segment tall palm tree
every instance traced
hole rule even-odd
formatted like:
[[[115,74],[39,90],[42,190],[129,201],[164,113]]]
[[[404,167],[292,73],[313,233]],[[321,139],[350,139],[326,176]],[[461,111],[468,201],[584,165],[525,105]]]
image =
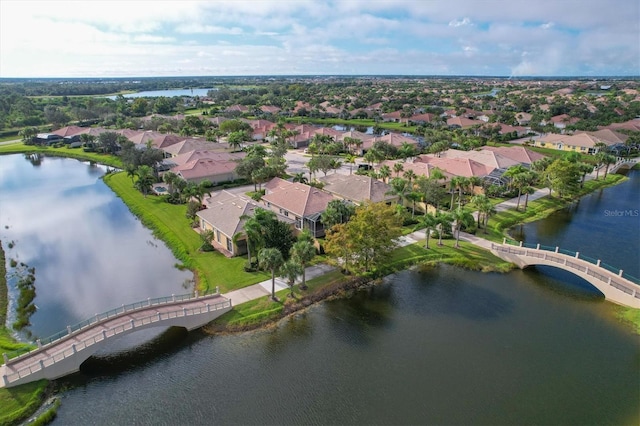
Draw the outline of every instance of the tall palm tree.
[[[480,227],[481,219],[484,227],[484,232],[487,233],[487,224],[490,216],[496,213],[496,209],[490,199],[486,195],[480,194],[473,197],[472,202],[478,209],[478,227]]]
[[[451,196],[450,209],[451,211],[453,209],[455,193],[460,186],[462,182],[463,177],[459,176],[455,176],[450,180],[449,184],[449,188],[451,192]]]
[[[457,208],[453,213],[454,225],[456,233],[456,237],[455,248],[459,248],[459,241],[460,233],[462,226],[469,226],[475,222],[475,220],[471,214],[461,208]]]
[[[143,165],[136,168],[136,173],[138,177],[137,181],[135,183],[136,188],[142,192],[145,198],[150,190],[155,180],[153,170],[150,166]]]
[[[306,289],[306,266],[313,258],[316,254],[316,250],[313,244],[310,240],[300,240],[293,244],[291,251],[291,258],[300,264],[302,271],[302,282],[300,288],[302,289]]]
[[[429,250],[429,239],[431,235],[432,230],[438,223],[436,216],[430,213],[425,213],[419,220],[418,226],[425,229],[426,237],[425,244],[425,248]]]
[[[272,300],[276,301],[275,292],[275,281],[276,273],[280,268],[284,262],[283,256],[278,249],[274,248],[264,248],[259,252],[258,257],[259,265],[263,268],[271,271],[272,277],[272,287],[271,296]]]
[[[288,259],[290,260],[284,262],[280,268],[279,272],[281,276],[287,280],[287,283],[290,289],[289,298],[294,296],[293,290],[295,282],[298,276],[302,274],[303,268],[299,263],[293,259]]]
[[[408,192],[408,188],[407,181],[401,178],[394,178],[390,181],[391,189],[384,195],[390,195],[397,196],[399,200],[398,204],[404,205],[405,198]]]
[[[436,228],[438,231],[438,237],[439,237],[437,245],[442,247],[442,236],[446,228],[447,229],[451,229],[453,217],[450,213],[441,213],[435,216],[436,220]]]
[[[352,173],[352,166],[355,164],[356,160],[357,157],[355,155],[351,154],[347,154],[345,158],[345,161],[349,164],[349,168],[350,176]]]
[[[408,180],[408,186],[411,187],[412,187],[412,181],[417,177],[414,171],[412,170],[408,170],[403,173],[403,177]]]
[[[386,165],[381,166],[378,173],[381,178],[383,179],[384,183],[387,183],[388,179],[391,175],[391,170],[389,166],[385,164]]]
[[[399,177],[399,174],[404,171],[404,167],[402,163],[395,163],[393,167],[393,171],[396,173],[396,177]]]

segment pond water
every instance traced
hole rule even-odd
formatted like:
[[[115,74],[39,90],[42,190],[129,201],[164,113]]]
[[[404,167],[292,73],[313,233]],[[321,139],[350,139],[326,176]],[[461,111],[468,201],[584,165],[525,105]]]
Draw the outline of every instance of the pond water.
[[[215,88],[193,88],[191,89],[176,89],[162,90],[144,91],[133,93],[124,94],[123,97],[128,98],[151,97],[173,97],[177,96],[184,97],[182,96],[197,97],[195,96],[203,97],[207,96],[207,93],[212,90],[218,90]],[[116,99],[116,96],[109,96],[108,98],[112,99]]]
[[[348,298],[321,303],[266,330],[221,336],[208,336],[200,332],[185,333],[173,328],[136,350],[94,359],[85,365],[82,372],[59,381],[62,404],[53,424],[65,425],[106,424],[484,424],[638,424],[640,409],[640,349],[637,336],[614,318],[615,306],[603,300],[598,292],[577,277],[534,268],[502,274],[472,272],[444,265],[426,272],[404,271],[386,279],[382,285],[358,292]],[[557,227],[559,236],[584,233],[575,245],[566,240],[567,249],[582,249],[585,231],[593,242],[615,239],[628,232],[623,226],[585,227],[600,210],[634,205],[638,195],[619,207],[596,201],[610,190],[626,191],[638,186],[639,173],[633,172],[631,181],[594,195],[596,206],[590,215],[582,216],[583,207],[592,201],[586,198]],[[44,186],[47,180],[33,167],[14,183],[19,189],[23,179]],[[56,174],[88,174],[86,164],[67,162]],[[608,261],[614,264],[633,264],[639,244],[636,239],[630,260],[622,260],[623,253]],[[62,302],[71,312],[84,302],[70,293]],[[584,250],[585,254],[606,258],[597,243]],[[542,238],[531,228],[523,228],[528,240]],[[118,228],[120,221],[104,221],[103,226]],[[87,253],[100,253],[99,247],[86,248]],[[108,205],[118,199],[105,193]],[[28,246],[21,239],[15,247]],[[138,237],[145,246],[147,235]]]
[[[11,274],[10,260],[14,259],[36,269],[36,313],[32,315],[30,331],[36,336],[46,337],[93,315],[122,305],[153,297],[186,293],[191,290],[183,288],[183,282],[192,278],[192,273],[175,269],[176,260],[164,244],[160,241],[131,214],[126,206],[100,179],[106,168],[70,159],[45,157],[39,165],[34,166],[21,155],[0,156],[0,238],[5,249],[8,269]],[[12,306],[16,299],[15,278],[9,281]]]

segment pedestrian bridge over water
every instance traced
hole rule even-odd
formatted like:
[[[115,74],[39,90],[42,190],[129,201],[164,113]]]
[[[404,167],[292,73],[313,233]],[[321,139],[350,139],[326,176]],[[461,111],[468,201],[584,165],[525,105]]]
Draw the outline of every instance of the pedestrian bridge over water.
[[[46,339],[37,341],[38,347],[29,352],[20,354],[16,353],[3,354],[4,363],[0,368],[0,387],[10,387],[42,379],[55,379],[79,371],[80,365],[93,354],[106,345],[107,341],[147,328],[176,326],[191,330],[202,326],[230,310],[232,306],[231,301],[217,293],[200,296],[191,294],[151,299],[121,307],[95,316]]]
[[[634,308],[640,309],[640,280],[627,274],[623,270],[617,269],[603,263],[599,260],[589,258],[577,252],[573,252],[554,247],[520,243],[516,246],[509,244],[505,240],[502,245],[491,243],[491,250],[495,255],[518,266],[522,269],[529,266],[542,265],[556,267],[570,272],[586,280],[600,291],[606,299],[618,304]]]

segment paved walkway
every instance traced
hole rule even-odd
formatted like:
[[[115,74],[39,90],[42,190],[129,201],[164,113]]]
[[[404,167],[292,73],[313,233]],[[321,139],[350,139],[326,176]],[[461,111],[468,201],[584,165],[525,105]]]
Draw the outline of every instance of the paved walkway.
[[[237,305],[262,297],[266,296],[271,294],[272,281],[269,279],[259,283],[223,294],[221,295],[224,297],[231,300],[233,305]],[[307,281],[311,279],[325,274],[334,270],[335,268],[326,264],[320,264],[307,267],[305,277]],[[289,288],[286,282],[281,277],[276,277],[275,282],[275,288],[276,292]],[[296,284],[301,284],[301,276],[296,282]]]

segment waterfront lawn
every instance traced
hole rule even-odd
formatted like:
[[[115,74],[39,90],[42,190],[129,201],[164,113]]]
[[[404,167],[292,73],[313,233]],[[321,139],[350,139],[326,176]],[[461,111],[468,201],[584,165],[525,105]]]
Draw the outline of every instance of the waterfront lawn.
[[[123,168],[120,158],[114,156],[92,152],[84,152],[82,148],[68,148],[67,146],[59,148],[30,145],[26,145],[21,142],[10,144],[0,145],[0,154],[33,153],[40,153],[44,155],[73,158],[85,161],[90,161],[118,168]]]
[[[520,212],[513,209],[500,212],[490,217],[485,234],[485,229],[479,229],[476,234],[480,237],[502,244],[503,238],[508,237],[505,231],[514,226],[521,223],[526,223],[542,219],[570,204],[572,200],[561,199],[556,197],[550,197],[548,196],[529,202],[526,211],[522,211],[522,205]],[[617,184],[627,179],[625,176],[616,174],[609,174],[606,179],[592,180],[585,182],[584,186],[575,197],[576,199],[596,190],[609,186]]]
[[[495,256],[485,249],[464,241],[459,242],[460,248],[455,248],[455,239],[445,239],[442,246],[437,246],[437,239],[432,238],[429,243],[429,249],[424,248],[424,240],[404,247],[399,248],[393,251],[388,262],[379,269],[385,274],[405,269],[409,266],[417,264],[432,265],[439,263],[445,263],[473,270],[488,272],[505,272],[511,270],[513,265]]]
[[[280,317],[288,301],[293,300],[287,296],[291,293],[289,289],[279,291],[275,293],[279,301],[274,303],[268,295],[236,306],[230,311],[218,318],[212,323],[213,329],[227,330],[240,328],[247,328],[269,322]],[[307,290],[302,290],[297,286],[294,287],[294,293],[296,297],[304,297],[331,285],[338,284],[347,278],[339,270],[335,270],[306,281],[307,286]]]
[[[243,257],[227,258],[218,252],[201,252],[199,249],[202,243],[199,235],[190,227],[189,220],[185,217],[186,205],[175,205],[167,203],[162,196],[149,196],[145,197],[133,187],[131,179],[123,172],[106,175],[104,180],[142,222],[147,227],[152,230],[157,237],[165,242],[176,258],[180,260],[185,267],[191,270],[196,274],[198,282],[198,288],[202,290],[209,290],[219,286],[221,293],[251,285],[269,278],[269,274],[262,272],[246,273],[243,268],[247,259]]]
[[[4,388],[0,389],[0,425],[14,424],[34,412],[40,406],[48,381],[41,380],[10,388]]]

